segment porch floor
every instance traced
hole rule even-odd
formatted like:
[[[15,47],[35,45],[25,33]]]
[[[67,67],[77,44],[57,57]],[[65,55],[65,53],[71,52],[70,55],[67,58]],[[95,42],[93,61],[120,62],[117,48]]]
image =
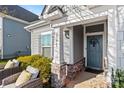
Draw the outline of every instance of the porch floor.
[[[68,84],[67,85],[66,87],[69,88],[107,88],[107,84],[104,76],[104,73],[97,74],[89,72],[83,71],[82,72],[78,74],[76,78]]]

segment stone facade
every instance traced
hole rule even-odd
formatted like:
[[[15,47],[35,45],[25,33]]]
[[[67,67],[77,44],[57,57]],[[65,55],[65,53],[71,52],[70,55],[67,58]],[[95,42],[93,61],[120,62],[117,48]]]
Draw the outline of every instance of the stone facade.
[[[51,72],[52,72],[51,81],[52,87],[57,87],[55,88],[59,87],[63,87],[65,84],[65,82],[64,82],[66,79],[66,64],[60,64],[52,63],[52,67]]]
[[[72,80],[76,77],[78,71],[79,73],[83,68],[83,71],[85,67],[84,66],[84,60],[80,60],[80,61],[74,64],[67,64],[67,79]]]
[[[62,87],[67,86],[65,85],[71,81],[69,80],[72,80],[76,77],[77,73],[81,71],[82,70],[84,70],[84,60],[80,60],[80,61],[74,64],[57,64],[53,63],[52,66],[52,75],[51,79],[52,87]]]

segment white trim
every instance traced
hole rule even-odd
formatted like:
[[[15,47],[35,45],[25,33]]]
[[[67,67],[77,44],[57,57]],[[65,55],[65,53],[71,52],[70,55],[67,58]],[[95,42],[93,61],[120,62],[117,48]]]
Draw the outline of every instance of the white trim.
[[[43,20],[38,22],[37,22],[33,24],[29,25],[25,27],[24,27],[27,31],[31,31],[31,29],[34,29],[41,26],[42,26],[50,24]]]
[[[30,22],[22,20],[23,19],[16,18],[2,13],[0,13],[0,16],[14,20],[22,23],[29,24],[30,24]]]
[[[73,38],[73,27],[71,27],[69,31],[70,35],[70,60],[69,64],[74,64],[74,52],[73,49],[74,51],[74,46],[73,41],[74,43]]]
[[[52,5],[47,5],[45,10],[44,13],[45,14],[46,14],[51,6]]]
[[[48,31],[46,32],[42,32],[41,35],[53,34],[52,33],[52,31]]]
[[[72,20],[67,20],[66,22],[62,22],[55,24],[52,25],[52,27],[66,26],[70,27],[73,26],[82,24],[83,25],[94,22],[104,20],[105,20],[109,17],[106,15],[102,15],[104,16],[99,16],[98,18],[98,16],[91,18],[82,20],[84,21],[82,22],[80,22],[82,21],[77,18]],[[61,20],[60,18],[59,20]],[[87,17],[88,17],[88,16],[87,15]]]
[[[103,35],[105,33],[103,32],[95,32],[91,33],[86,33],[87,36],[91,36],[98,35]]]
[[[63,15],[60,10],[57,10],[49,14],[45,14],[43,15],[43,19],[47,19],[54,20],[59,18],[63,16]]]
[[[84,46],[83,53],[84,51],[83,55],[84,53],[85,63],[85,68],[87,66],[86,61],[87,63],[86,54],[86,39],[85,32],[85,28],[86,28],[84,24],[84,30],[83,28],[84,32],[83,30],[84,34],[83,32],[84,38]]]
[[[100,35],[104,36],[103,37],[103,54],[102,67],[101,69],[103,70],[104,68],[104,58],[106,55],[106,43],[105,45],[106,41],[106,22],[95,22],[97,23],[93,23],[85,25],[84,26],[84,50],[85,64],[86,68],[87,66],[87,36]],[[86,33],[86,29],[85,29],[87,26],[96,25],[99,24],[104,24],[104,31],[102,32]]]

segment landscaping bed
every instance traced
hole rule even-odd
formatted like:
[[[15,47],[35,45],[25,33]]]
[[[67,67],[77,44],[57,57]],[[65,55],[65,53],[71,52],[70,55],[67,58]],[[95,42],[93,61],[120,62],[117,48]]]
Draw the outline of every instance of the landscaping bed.
[[[40,73],[39,76],[41,80],[43,83],[43,87],[47,88],[51,87],[51,81],[50,83],[51,79],[50,81],[51,75],[51,64],[52,60],[50,58],[44,57],[40,55],[33,55],[29,56],[21,56],[17,58],[10,59],[0,60],[0,68],[4,67],[2,66],[5,65],[8,61],[9,60],[17,59],[20,63],[20,67],[24,70],[25,70],[27,66],[31,66],[39,69]]]
[[[21,68],[26,69],[26,67],[30,65],[31,66],[39,69],[40,73],[39,75],[41,80],[42,80],[43,84],[43,87],[51,87],[50,81],[52,80],[50,80],[51,74],[51,64],[52,60],[46,57],[44,57],[40,55],[32,55],[30,56],[22,56],[17,58],[17,59],[20,63]]]

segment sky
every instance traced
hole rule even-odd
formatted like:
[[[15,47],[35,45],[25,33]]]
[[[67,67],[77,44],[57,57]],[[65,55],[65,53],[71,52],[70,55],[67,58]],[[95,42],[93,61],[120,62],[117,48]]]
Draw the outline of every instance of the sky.
[[[30,11],[36,14],[36,15],[40,15],[44,7],[43,5],[19,5],[24,8],[25,8],[25,9]]]

